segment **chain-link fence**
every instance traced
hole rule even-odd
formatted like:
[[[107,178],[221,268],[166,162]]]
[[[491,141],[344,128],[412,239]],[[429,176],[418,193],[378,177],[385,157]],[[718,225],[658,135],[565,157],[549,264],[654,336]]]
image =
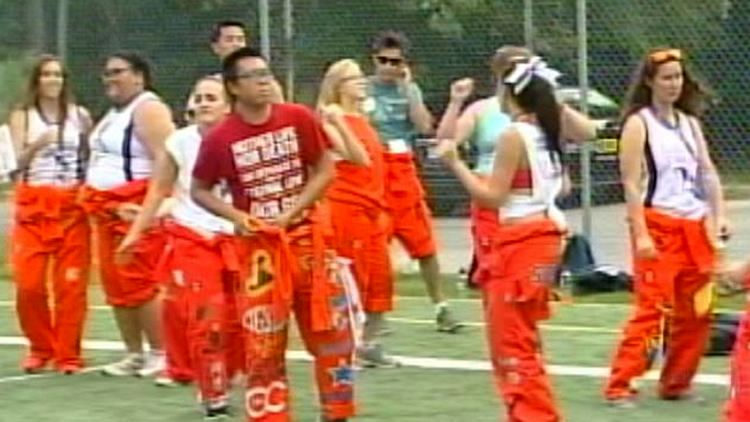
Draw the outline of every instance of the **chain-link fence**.
[[[750,184],[747,162],[750,157],[750,141],[745,136],[745,128],[750,126],[747,67],[750,54],[750,37],[746,30],[750,17],[750,2],[729,0],[631,0],[599,0],[587,2],[586,25],[588,45],[583,44],[577,24],[577,6],[582,0],[251,0],[132,0],[125,2],[110,0],[0,0],[0,42],[0,81],[3,85],[2,107],[6,107],[22,85],[21,65],[28,51],[64,51],[79,98],[97,114],[106,106],[98,77],[104,56],[120,48],[140,50],[154,62],[158,89],[175,110],[181,109],[192,81],[200,74],[216,70],[219,66],[208,45],[212,23],[229,18],[248,22],[251,43],[270,45],[271,59],[277,77],[296,101],[313,104],[325,66],[338,58],[353,57],[370,69],[368,43],[372,36],[385,28],[403,31],[411,41],[414,78],[421,85],[428,108],[439,118],[447,103],[450,81],[467,75],[477,80],[477,97],[489,95],[493,89],[487,60],[499,45],[528,44],[564,73],[561,97],[571,104],[582,104],[579,72],[581,45],[587,48],[588,110],[596,120],[616,122],[630,76],[642,54],[650,47],[664,45],[683,47],[693,68],[708,81],[716,93],[715,102],[705,120],[712,151],[732,195],[750,196],[735,186]],[[617,179],[616,142],[617,127],[613,127],[594,145],[590,163],[593,205],[622,201],[622,195]],[[426,160],[422,170],[437,214],[463,214],[466,210],[466,194],[440,166]],[[581,183],[578,153],[574,151],[569,158],[577,186]],[[268,33],[260,33],[262,18],[262,4],[268,5]],[[579,188],[565,204],[579,206]]]

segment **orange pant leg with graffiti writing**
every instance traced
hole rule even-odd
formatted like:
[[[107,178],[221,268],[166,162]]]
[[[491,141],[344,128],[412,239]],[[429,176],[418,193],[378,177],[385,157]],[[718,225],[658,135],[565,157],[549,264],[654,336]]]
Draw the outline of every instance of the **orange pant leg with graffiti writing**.
[[[247,387],[245,394],[246,421],[259,422],[286,422],[292,420],[289,408],[289,386],[286,372],[285,357],[290,306],[293,310],[306,348],[315,358],[315,373],[323,415],[329,419],[347,418],[354,415],[352,358],[354,343],[347,297],[343,287],[326,274],[323,259],[325,248],[311,231],[321,229],[313,224],[305,224],[289,232],[289,239],[282,239],[272,234],[260,234],[241,240],[240,253],[243,264],[243,282],[238,297],[238,305],[246,333]],[[286,252],[282,252],[284,242],[288,242]]]
[[[433,230],[431,213],[424,198],[424,191],[420,182],[412,153],[385,153],[386,171],[385,198],[390,216],[390,237],[398,239],[412,259],[426,258],[435,255],[437,250]]]
[[[561,258],[561,232],[550,220],[541,220],[503,227],[498,230],[490,257],[492,263],[487,280],[482,286],[488,340],[496,385],[505,405],[508,422],[556,422],[562,420],[553,397],[552,387],[544,367],[537,322],[549,317],[549,283],[553,280]]]
[[[714,253],[703,222],[676,218],[647,208],[645,217],[648,229],[658,252],[657,259],[634,259],[635,311],[624,328],[623,337],[615,354],[610,376],[605,389],[605,396],[609,399],[628,397],[637,392],[631,381],[640,376],[649,368],[663,331],[668,332],[665,339],[666,351],[659,384],[659,395],[666,398],[678,396],[687,392],[697,371],[710,334],[712,290],[709,277],[714,265]]]
[[[124,203],[141,204],[145,195],[148,181],[144,180],[137,180],[107,191],[101,191],[88,187],[84,190],[83,206],[94,219],[94,230],[97,241],[97,252],[102,284],[108,304],[119,307],[136,307],[148,302],[156,297],[159,290],[159,283],[155,270],[164,247],[164,235],[160,228],[149,229],[132,248],[132,259],[122,265],[115,262],[115,251],[129,229],[130,223],[119,218],[115,212],[118,206]]]
[[[741,422],[750,421],[750,302],[745,307],[744,315],[739,327],[733,349],[731,360],[731,371],[729,397],[724,406],[724,420],[727,422]],[[745,282],[746,290],[750,285],[750,274]]]
[[[186,343],[201,399],[207,404],[215,406],[225,404],[227,400],[228,379],[227,375],[226,308],[227,297],[224,284],[230,276],[230,272],[239,270],[234,240],[227,236],[212,234],[201,234],[189,228],[173,222],[167,222],[164,227],[167,234],[167,262],[163,264],[169,271],[172,284],[181,288],[182,307],[186,316]]]
[[[388,248],[387,217],[384,211],[377,208],[367,208],[360,205],[329,200],[332,223],[334,231],[334,248],[338,255],[352,260],[353,270],[365,312],[387,312],[393,310],[393,285],[394,281]]]
[[[82,365],[81,350],[81,341],[87,306],[86,292],[89,266],[89,226],[84,211],[74,202],[79,188],[34,187],[20,184],[15,191],[16,207],[14,225],[12,231],[11,258],[17,293],[16,307],[21,328],[30,343],[30,354],[41,359],[54,359],[57,365]],[[54,303],[54,311],[50,311],[47,284],[48,280],[52,288]],[[51,279],[47,280],[49,265],[53,265]]]

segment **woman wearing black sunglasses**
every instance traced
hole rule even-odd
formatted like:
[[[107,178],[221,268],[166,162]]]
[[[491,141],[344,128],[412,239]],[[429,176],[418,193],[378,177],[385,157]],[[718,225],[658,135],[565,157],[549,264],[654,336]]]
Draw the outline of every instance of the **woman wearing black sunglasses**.
[[[11,115],[9,125],[18,159],[17,182],[15,193],[16,205],[15,222],[12,233],[13,246],[11,256],[17,290],[17,309],[20,325],[30,344],[30,349],[21,366],[29,373],[42,370],[53,359],[56,369],[66,374],[76,373],[82,368],[81,341],[86,310],[86,293],[89,263],[89,228],[85,214],[76,201],[86,164],[86,144],[82,142],[92,125],[88,112],[75,103],[70,92],[70,81],[61,61],[54,56],[44,55],[38,59],[31,73],[25,100]],[[49,273],[53,292],[54,308],[50,309],[46,283]]]

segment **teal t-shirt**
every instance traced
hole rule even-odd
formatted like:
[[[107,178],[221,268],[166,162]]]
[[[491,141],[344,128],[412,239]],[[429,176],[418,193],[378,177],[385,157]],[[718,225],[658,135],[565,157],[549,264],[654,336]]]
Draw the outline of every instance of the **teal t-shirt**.
[[[368,113],[372,124],[378,132],[382,143],[400,139],[411,143],[418,134],[415,126],[410,117],[410,101],[422,102],[422,91],[416,83],[411,82],[406,85],[401,85],[394,83],[387,83],[379,81],[372,76],[369,80],[369,94],[372,101],[372,108]]]
[[[492,173],[497,143],[503,131],[507,129],[511,122],[510,116],[500,110],[500,102],[493,97],[487,100],[482,106],[476,117],[476,124],[470,140],[469,141],[476,147],[477,153],[477,161],[474,170],[481,174],[488,174]]]

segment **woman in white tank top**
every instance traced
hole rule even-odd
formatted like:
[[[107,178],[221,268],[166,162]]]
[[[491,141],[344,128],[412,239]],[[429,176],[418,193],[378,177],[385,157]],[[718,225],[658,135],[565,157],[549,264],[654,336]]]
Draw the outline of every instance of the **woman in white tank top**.
[[[499,209],[499,224],[490,237],[491,249],[485,259],[489,261],[489,274],[482,288],[488,339],[496,383],[500,386],[509,421],[561,421],[538,345],[540,341],[536,322],[549,317],[548,302],[561,259],[565,221],[555,202],[563,184],[562,148],[560,139],[561,123],[561,108],[555,99],[554,88],[557,72],[551,69],[537,56],[513,63],[502,76],[504,87],[501,100],[503,109],[508,111],[513,121],[498,139],[492,173],[484,180],[477,176],[459,159],[453,142],[443,141],[438,152],[478,204],[486,208]]]
[[[244,366],[244,362],[226,362],[231,348],[240,349],[244,346],[237,340],[238,336],[227,339],[226,317],[233,297],[225,297],[225,287],[231,285],[231,280],[224,279],[231,270],[225,262],[225,251],[232,248],[233,223],[216,216],[195,203],[190,196],[192,173],[204,135],[223,119],[230,109],[221,78],[208,76],[198,80],[191,95],[195,123],[174,132],[166,141],[166,152],[156,164],[154,176],[142,209],[119,248],[120,253],[126,254],[149,227],[153,225],[160,214],[168,215],[164,224],[168,240],[167,251],[159,266],[169,274],[163,310],[163,328],[166,341],[167,371],[155,380],[161,385],[195,380],[206,416],[214,417],[227,411],[227,391],[216,385],[229,385],[228,378]],[[205,309],[204,318],[198,319],[194,312],[183,313],[184,309]],[[181,350],[189,351],[188,356],[182,356]]]
[[[114,376],[136,375],[145,376],[157,374],[163,369],[164,360],[159,322],[158,298],[159,284],[154,269],[164,245],[162,235],[155,228],[143,236],[127,258],[115,260],[115,251],[126,232],[145,195],[155,158],[162,154],[165,140],[174,129],[170,110],[151,89],[151,69],[147,62],[137,54],[122,51],[107,58],[102,78],[107,96],[113,106],[97,124],[90,137],[91,161],[87,174],[84,204],[94,220],[102,285],[108,302],[112,306],[128,355],[121,361],[105,367],[103,373]],[[145,336],[150,346],[150,351],[145,356],[141,339]]]
[[[84,211],[76,202],[86,164],[86,152],[85,137],[91,127],[91,120],[87,111],[73,102],[68,75],[58,57],[44,55],[38,59],[31,73],[25,101],[11,114],[9,125],[17,159],[14,220],[11,256],[17,290],[17,311],[20,325],[30,344],[30,350],[22,365],[27,372],[37,372],[53,361],[57,370],[69,374],[78,372],[83,366],[80,344],[86,312],[86,293],[89,263],[89,227]],[[49,308],[48,281],[54,291],[54,311]]]
[[[721,185],[698,120],[706,93],[686,68],[682,51],[675,49],[654,49],[645,56],[631,85],[625,108],[625,121],[620,142],[620,171],[625,194],[634,265],[635,309],[624,329],[624,336],[615,353],[611,374],[604,392],[609,404],[633,408],[637,391],[632,382],[649,368],[654,356],[663,359],[658,395],[663,400],[695,399],[691,385],[710,334],[712,292],[711,277],[715,263],[716,235],[727,238],[729,230],[725,216]]]

